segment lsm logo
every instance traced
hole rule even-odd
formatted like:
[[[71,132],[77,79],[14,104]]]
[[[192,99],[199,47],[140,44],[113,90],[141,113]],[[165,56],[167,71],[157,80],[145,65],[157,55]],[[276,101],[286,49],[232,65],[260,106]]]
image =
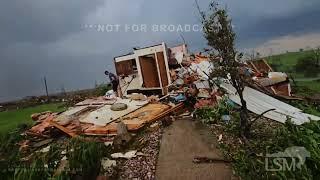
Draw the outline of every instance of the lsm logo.
[[[267,171],[294,171],[297,169],[295,168],[301,169],[302,165],[304,165],[306,158],[310,157],[310,152],[308,151],[303,147],[294,146],[292,147],[286,148],[284,152],[281,152],[270,154],[267,153],[265,157],[265,167]]]

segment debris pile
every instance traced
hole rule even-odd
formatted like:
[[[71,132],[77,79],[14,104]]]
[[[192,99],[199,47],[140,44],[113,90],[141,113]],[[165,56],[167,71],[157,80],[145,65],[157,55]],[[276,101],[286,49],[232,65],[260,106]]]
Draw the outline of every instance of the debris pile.
[[[271,93],[277,96],[285,97],[289,97],[292,96],[291,92],[291,88],[288,76],[286,73],[280,72],[274,72],[273,70],[265,60],[261,59],[259,60],[251,61],[247,61],[247,70],[246,72],[257,84],[262,90],[268,92],[266,93]]]
[[[230,104],[242,106],[235,89],[227,79],[223,79],[218,86],[212,80],[210,76],[214,66],[213,61],[220,61],[218,57],[214,59],[200,53],[194,55],[190,55],[185,44],[168,49],[164,43],[144,48],[134,49],[134,52],[114,59],[117,75],[120,80],[119,89],[121,97],[117,97],[113,91],[108,91],[105,96],[87,99],[79,103],[62,113],[43,112],[31,115],[37,124],[27,131],[26,134],[44,139],[37,144],[38,148],[49,143],[58,131],[71,137],[85,136],[91,140],[112,144],[113,148],[120,151],[111,155],[112,159],[103,159],[102,167],[118,166],[120,161],[120,178],[125,179],[139,178],[148,179],[154,179],[155,167],[161,134],[161,119],[165,125],[171,115],[184,113],[191,116],[194,110],[204,107],[216,106],[221,99],[227,99]],[[289,118],[298,125],[311,120],[320,120],[320,117],[313,116],[268,95],[287,97],[292,97],[290,83],[288,77],[285,73],[276,72],[263,60],[257,61],[249,61],[243,64],[244,74],[254,82],[249,87],[245,87],[243,94],[249,111],[260,114],[271,109],[273,110],[262,115],[265,117],[283,123]],[[139,140],[145,145],[140,149],[126,152],[121,151],[133,138],[133,134],[151,124],[152,133]],[[195,159],[197,163],[211,161],[202,157]],[[30,141],[25,141],[20,144],[22,149],[27,148]],[[225,121],[231,121],[230,116],[226,115],[222,117]]]
[[[132,100],[137,97],[133,97],[133,99],[128,98],[128,99],[117,98],[113,100],[101,100],[101,98],[95,99],[89,99],[79,103],[74,107],[60,114],[48,112],[40,114],[33,114],[33,118],[37,120],[37,124],[27,131],[27,133],[42,136],[46,135],[48,130],[52,129],[54,127],[73,137],[81,135],[97,136],[116,135],[117,133],[117,126],[119,122],[123,122],[128,130],[129,131],[135,131],[141,128],[146,124],[148,124],[160,119],[174,111],[182,108],[184,104],[180,103],[176,104],[171,103],[170,105],[165,103],[155,102],[151,103],[145,98],[142,100]]]
[[[113,137],[118,134],[118,127],[119,123],[123,123],[125,128],[128,132],[133,132],[139,130],[147,124],[150,124],[180,110],[185,106],[190,113],[195,109],[211,106],[215,106],[223,97],[227,97],[231,103],[241,105],[239,98],[235,90],[226,78],[217,86],[210,77],[211,72],[214,67],[214,61],[220,61],[219,57],[213,58],[199,53],[190,55],[185,44],[170,48],[163,43],[158,45],[138,49],[134,49],[134,52],[127,55],[116,57],[114,61],[117,73],[120,78],[120,85],[121,97],[116,97],[115,92],[111,91],[106,92],[105,96],[87,99],[78,103],[73,107],[59,114],[55,113],[47,112],[36,114],[32,116],[38,123],[27,132],[27,133],[39,136],[50,137],[50,130],[57,129],[72,137],[83,135],[102,137],[106,136]],[[259,60],[255,61],[248,61],[243,64],[243,73],[251,79],[253,83],[244,89],[244,98],[247,102],[249,110],[254,113],[260,114],[270,109],[274,109],[263,116],[283,123],[289,116],[297,125],[306,122],[310,119],[318,120],[318,117],[303,113],[300,109],[293,107],[270,96],[272,94],[277,96],[288,97],[292,95],[288,76],[284,73],[278,72],[274,72],[265,60]]]

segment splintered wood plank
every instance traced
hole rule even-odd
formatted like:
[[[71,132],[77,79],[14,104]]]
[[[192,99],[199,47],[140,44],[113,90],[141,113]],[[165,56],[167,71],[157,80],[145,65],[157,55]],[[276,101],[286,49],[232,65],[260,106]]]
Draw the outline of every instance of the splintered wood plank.
[[[74,137],[79,136],[77,134],[73,132],[69,129],[63,126],[59,125],[59,124],[52,121],[50,121],[50,124],[55,127],[59,129],[65,133],[72,137]]]

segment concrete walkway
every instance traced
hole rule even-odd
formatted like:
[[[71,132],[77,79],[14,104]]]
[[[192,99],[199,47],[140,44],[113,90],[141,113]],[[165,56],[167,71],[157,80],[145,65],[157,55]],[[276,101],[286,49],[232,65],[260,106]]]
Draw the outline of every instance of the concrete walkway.
[[[212,163],[196,164],[192,162],[194,156],[202,156],[214,158],[223,158],[220,151],[216,148],[217,139],[210,132],[207,127],[188,119],[181,120],[178,120],[164,130],[164,132],[161,143],[156,172],[156,180],[171,180],[169,179],[177,180],[193,180],[197,179],[206,180],[235,179],[232,175],[231,165],[224,163]]]

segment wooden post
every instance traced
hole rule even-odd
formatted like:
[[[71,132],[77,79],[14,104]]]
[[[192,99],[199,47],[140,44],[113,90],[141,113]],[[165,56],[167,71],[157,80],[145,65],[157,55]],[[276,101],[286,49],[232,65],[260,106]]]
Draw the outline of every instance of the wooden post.
[[[122,121],[117,124],[117,137],[116,135],[113,141],[113,144],[115,148],[120,150],[121,149],[128,143],[131,139],[132,138],[127,129],[126,125],[122,122]]]

